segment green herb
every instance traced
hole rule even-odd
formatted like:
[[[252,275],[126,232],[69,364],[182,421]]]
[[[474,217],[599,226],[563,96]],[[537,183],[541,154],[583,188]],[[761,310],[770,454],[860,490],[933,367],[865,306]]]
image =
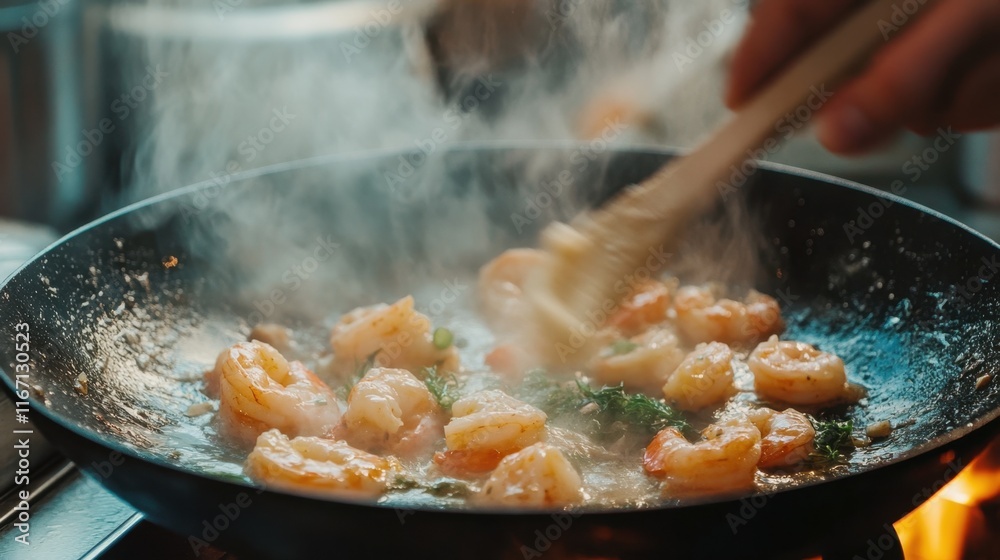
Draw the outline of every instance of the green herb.
[[[851,420],[841,421],[825,421],[812,418],[811,421],[815,430],[814,445],[815,450],[810,459],[815,463],[828,463],[842,461],[845,452],[851,452],[854,448],[852,437],[853,424]]]
[[[457,378],[451,373],[442,374],[438,372],[438,368],[435,366],[428,368],[423,368],[421,372],[421,377],[427,387],[442,408],[448,410],[458,398],[458,388],[459,384]]]
[[[439,350],[443,350],[451,346],[454,337],[452,331],[443,327],[438,327],[433,333],[432,338],[434,346]]]
[[[630,340],[624,339],[620,339],[613,343],[610,347],[613,355],[622,355],[627,354],[636,349],[638,345]]]
[[[640,394],[625,394],[623,383],[612,387],[606,387],[596,390],[578,381],[579,390],[585,397],[585,404],[594,402],[598,407],[598,414],[604,416],[602,424],[619,422],[654,433],[671,426],[684,430],[688,425],[681,414],[662,401]]]
[[[343,386],[337,390],[339,396],[346,399],[358,381],[363,378],[368,371],[374,367],[375,361],[378,354],[381,350],[377,350],[366,358],[365,362],[357,366],[353,374],[348,379]],[[321,404],[327,404],[325,402]]]
[[[521,389],[521,397],[531,404],[540,408],[551,416],[559,416],[578,413],[580,408],[584,405],[583,396],[574,382],[559,382],[550,378],[544,370],[536,369],[526,373]]]
[[[472,490],[466,482],[458,480],[448,479],[439,480],[431,484],[422,483],[410,477],[401,475],[396,477],[389,486],[388,491],[404,492],[414,490],[418,490],[436,497],[465,497],[471,494]]]
[[[613,440],[630,433],[646,435],[654,434],[669,425],[685,430],[689,427],[682,414],[661,401],[641,394],[627,394],[622,384],[595,389],[578,380],[569,383],[552,380],[543,371],[535,370],[527,374],[522,389],[522,397],[554,418],[575,418],[587,420],[584,430],[590,436],[600,440]]]

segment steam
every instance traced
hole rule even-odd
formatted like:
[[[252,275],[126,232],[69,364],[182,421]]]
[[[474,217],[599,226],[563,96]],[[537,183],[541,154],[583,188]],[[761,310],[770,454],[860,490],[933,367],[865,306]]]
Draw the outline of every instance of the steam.
[[[329,259],[316,274],[323,282],[302,282],[289,312],[307,310],[316,297],[328,297],[329,281],[335,278],[346,306],[373,299],[370,282],[354,278],[346,266],[375,265],[376,256],[399,259],[395,269],[384,272],[402,282],[434,277],[459,264],[475,265],[490,257],[481,248],[531,243],[533,234],[551,217],[566,219],[595,198],[570,186],[555,196],[551,187],[563,170],[582,171],[599,185],[612,148],[636,144],[688,147],[725,115],[720,102],[725,55],[741,32],[743,1],[731,0],[645,2],[560,0],[478,2],[474,0],[393,0],[284,3],[246,0],[150,0],[112,7],[113,40],[123,54],[121,83],[136,83],[151,65],[167,75],[129,121],[130,136],[121,170],[126,201],[141,199],[196,182],[213,181],[221,187],[254,168],[333,154],[416,152],[425,158],[397,156],[375,171],[332,164],[323,180],[335,227],[314,211],[317,201],[310,195],[296,202],[301,189],[289,189],[283,200],[227,199],[230,256],[255,270],[242,295],[255,296],[283,283],[283,275],[314,252],[318,237],[329,236],[350,257]],[[516,171],[521,179],[505,185],[506,215],[498,217],[497,184],[487,171],[458,179],[442,158],[447,151],[475,142],[585,141],[575,158],[532,149],[497,162],[498,171]],[[697,261],[707,276],[749,269],[746,232],[712,226],[716,235],[700,235],[699,255],[732,255],[740,264]],[[441,44],[427,41],[426,28],[448,24],[447,13],[457,13],[451,45],[480,38],[481,56],[470,50],[441,54]],[[369,186],[392,200],[381,227],[372,227],[371,209],[359,197],[358,182],[374,173],[380,179]],[[474,25],[501,25],[502,19],[461,20],[477,10],[454,10],[462,4],[507,13],[517,9],[521,33]],[[439,248],[428,260],[405,259],[405,251],[385,251],[388,243]],[[192,234],[219,227],[218,214],[193,209]],[[726,204],[728,219],[745,226],[745,212],[739,204]],[[512,216],[526,211],[534,200],[538,215],[521,228]],[[407,221],[423,211],[435,215],[418,229]],[[715,25],[724,11],[734,15],[730,23]],[[312,205],[313,211],[296,212],[296,205]],[[270,183],[266,176],[247,183]]]

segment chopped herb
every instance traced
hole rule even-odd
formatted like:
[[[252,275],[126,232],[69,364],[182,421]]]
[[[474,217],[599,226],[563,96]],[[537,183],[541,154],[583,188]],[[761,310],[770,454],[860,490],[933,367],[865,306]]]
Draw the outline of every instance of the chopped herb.
[[[448,410],[458,398],[457,390],[459,385],[457,378],[451,373],[442,374],[438,372],[438,368],[436,367],[423,368],[420,376],[429,390],[442,408]]]
[[[605,416],[604,423],[620,422],[655,433],[669,426],[687,430],[688,426],[680,413],[662,401],[640,394],[625,394],[623,383],[612,387],[606,387],[596,390],[578,381],[577,384],[581,393],[585,396],[585,403],[594,403],[599,407],[597,414]]]
[[[526,375],[522,395],[530,402],[554,418],[565,417],[575,417],[586,421],[585,432],[592,437],[605,441],[617,439],[629,433],[646,435],[653,434],[668,426],[673,426],[686,431],[688,427],[683,415],[662,401],[640,394],[627,394],[622,384],[595,389],[577,379],[575,383],[559,382],[548,378],[544,371],[535,370]]]
[[[630,340],[624,339],[619,339],[610,346],[613,355],[622,355],[627,354],[636,349],[638,345]]]
[[[358,381],[363,378],[368,371],[374,367],[375,361],[378,354],[382,350],[377,350],[368,356],[364,363],[357,366],[354,373],[350,376],[343,386],[337,390],[339,396],[346,399]],[[316,404],[327,404],[325,403],[314,403]]]
[[[854,449],[852,437],[853,424],[852,420],[840,421],[827,421],[814,419],[810,419],[816,432],[814,439],[814,452],[810,458],[812,462],[820,464],[838,462],[844,458],[844,453]]]
[[[526,373],[522,386],[521,395],[528,402],[540,408],[551,416],[559,416],[578,412],[586,404],[582,400],[583,396],[574,382],[560,382],[550,378],[544,370],[536,369]]]
[[[454,337],[452,331],[443,327],[438,327],[433,333],[432,337],[434,346],[439,350],[443,350],[451,346]]]
[[[388,488],[389,491],[404,492],[414,490],[419,490],[436,497],[457,497],[459,498],[468,496],[472,491],[468,483],[459,480],[447,479],[439,480],[431,484],[425,484],[407,476],[400,475],[395,478]]]

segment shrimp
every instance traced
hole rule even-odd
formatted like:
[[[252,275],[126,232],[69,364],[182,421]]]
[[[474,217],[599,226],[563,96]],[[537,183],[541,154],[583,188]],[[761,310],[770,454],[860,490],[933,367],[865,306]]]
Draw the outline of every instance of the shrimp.
[[[536,443],[503,458],[484,484],[476,499],[481,503],[514,506],[543,507],[560,506],[580,501],[583,497],[581,477],[572,465],[559,449],[545,443]]]
[[[608,318],[608,325],[628,336],[634,336],[650,326],[666,321],[671,299],[668,284],[655,280],[648,280],[637,286],[635,290],[621,302],[619,308]]]
[[[852,399],[853,392],[847,381],[843,361],[835,355],[818,350],[809,344],[791,341],[780,341],[773,335],[769,340],[758,345],[749,357],[747,363],[754,376],[754,387],[759,396],[771,400],[803,405],[817,405]]]
[[[592,365],[592,375],[597,382],[609,385],[624,383],[626,388],[644,391],[659,391],[669,376],[684,360],[685,354],[676,335],[668,328],[654,328],[628,340],[626,344],[617,343],[607,348],[596,357]]]
[[[220,402],[218,417],[221,433],[249,446],[264,431],[275,428],[289,435],[323,435],[340,421],[340,411],[333,391],[300,362],[289,362],[274,348],[262,342],[239,342],[222,353],[209,377],[217,379]]]
[[[674,310],[676,314],[676,323],[683,336],[691,343],[718,341],[733,344],[751,344],[784,330],[784,324],[778,303],[772,298],[764,294],[751,290],[742,302],[724,298],[718,300],[711,287],[686,286],[679,289],[674,299]]]
[[[745,418],[733,418],[710,426],[702,432],[703,439],[695,443],[689,442],[677,428],[668,427],[656,434],[644,453],[643,466],[647,473],[665,479],[665,491],[677,495],[716,494],[746,489],[753,485],[758,461],[761,455],[761,438],[759,430]]]
[[[807,415],[790,408],[780,412],[767,408],[762,408],[750,412],[748,416],[761,432],[761,455],[757,466],[762,469],[783,468],[792,468],[807,458],[814,450],[813,443],[815,435],[815,430]]]
[[[497,465],[502,457],[542,440],[547,415],[537,408],[516,399],[499,390],[492,389],[479,392],[456,401],[452,406],[452,419],[444,428],[447,451],[435,455],[434,461],[446,473],[455,474],[487,472]]]
[[[344,437],[352,445],[372,451],[392,448],[403,436],[411,435],[419,428],[433,431],[434,423],[423,420],[431,420],[441,412],[439,405],[424,383],[404,369],[374,368],[367,372],[363,378],[357,382],[349,394],[347,408],[343,415]],[[437,421],[437,433],[441,428],[440,421]]]
[[[345,442],[317,437],[298,437],[290,439],[275,428],[263,433],[257,438],[256,445],[247,458],[244,469],[248,476],[256,482],[275,488],[337,497],[346,495],[375,497],[384,492],[401,468],[397,461],[391,458],[385,458],[356,449]]]
[[[731,362],[735,354],[726,344],[719,342],[699,344],[684,360],[669,377],[662,389],[667,400],[674,403],[683,410],[696,411],[724,401],[734,393],[733,381],[734,377]]]
[[[480,269],[477,289],[479,302],[484,315],[493,327],[499,330],[514,330],[522,327],[531,316],[533,311],[524,294],[524,287],[532,271],[541,267],[548,257],[544,251],[533,249],[517,248],[505,251],[485,265]]]
[[[414,310],[413,296],[407,296],[390,305],[381,304],[356,309],[343,316],[331,331],[330,342],[335,358],[332,368],[342,374],[352,372],[374,355],[375,365],[382,367],[401,368],[415,372],[425,367],[437,366],[448,371],[456,371],[460,364],[457,350],[452,344],[443,349],[435,346],[431,332],[431,322],[426,316]]]
[[[493,371],[512,381],[519,381],[523,373],[528,369],[531,362],[531,358],[528,352],[524,350],[522,346],[510,343],[503,343],[493,348],[490,352],[485,355],[484,360],[485,364]]]
[[[256,340],[268,344],[283,353],[287,353],[293,349],[292,334],[291,330],[279,324],[273,323],[261,323],[254,326],[248,336],[247,340],[251,341]]]

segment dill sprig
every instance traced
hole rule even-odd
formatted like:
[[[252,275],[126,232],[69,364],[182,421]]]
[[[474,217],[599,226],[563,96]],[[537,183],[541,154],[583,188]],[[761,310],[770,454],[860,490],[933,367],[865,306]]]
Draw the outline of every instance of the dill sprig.
[[[842,461],[846,454],[854,449],[852,438],[853,424],[852,420],[838,421],[821,420],[814,418],[810,418],[815,430],[814,445],[815,451],[810,455],[811,462],[819,464],[834,463]]]
[[[436,365],[431,367],[422,369],[420,377],[441,407],[446,410],[450,410],[451,406],[459,397],[458,393],[459,383],[457,379],[453,373],[440,373]]]
[[[587,421],[584,430],[592,437],[602,440],[613,440],[630,433],[646,435],[654,434],[669,425],[686,431],[689,427],[682,414],[660,400],[643,395],[626,393],[623,384],[596,389],[578,380],[574,382],[559,382],[548,378],[544,371],[535,370],[527,374],[521,391],[524,398],[554,418],[582,419]]]
[[[653,433],[658,432],[669,425],[685,431],[689,426],[681,414],[664,402],[641,394],[627,394],[624,390],[624,384],[610,387],[605,386],[598,390],[593,389],[587,385],[577,380],[579,391],[585,398],[585,405],[592,402],[598,406],[598,414],[603,414],[607,420],[624,423],[641,428]]]

